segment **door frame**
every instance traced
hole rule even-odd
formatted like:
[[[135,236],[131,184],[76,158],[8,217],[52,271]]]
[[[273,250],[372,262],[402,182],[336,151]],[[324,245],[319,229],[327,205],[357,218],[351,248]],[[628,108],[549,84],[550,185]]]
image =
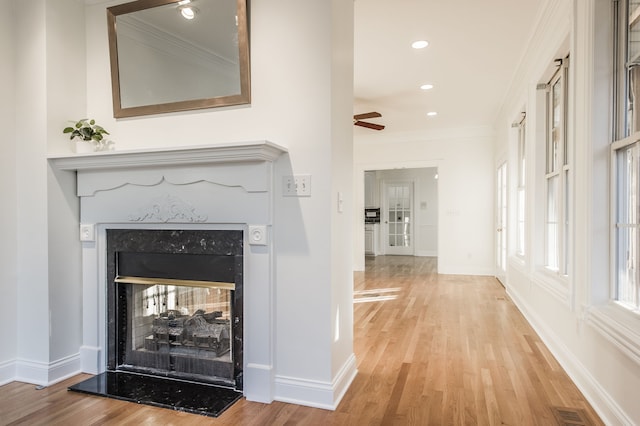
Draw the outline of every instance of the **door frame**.
[[[499,162],[495,172],[495,221],[494,225],[495,235],[495,263],[494,261],[495,270],[494,275],[505,287],[506,283],[506,278],[508,255],[508,194],[509,190],[508,185],[508,162],[505,160]]]

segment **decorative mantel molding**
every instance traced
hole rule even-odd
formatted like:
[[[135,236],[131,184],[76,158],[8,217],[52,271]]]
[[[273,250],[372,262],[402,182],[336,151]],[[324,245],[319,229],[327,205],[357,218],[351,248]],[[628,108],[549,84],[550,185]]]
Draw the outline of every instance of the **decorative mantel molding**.
[[[185,223],[202,223],[207,221],[208,217],[205,215],[200,215],[195,208],[178,197],[166,194],[165,196],[151,200],[149,204],[135,214],[129,215],[129,220],[133,222],[148,222],[146,221],[166,223],[172,222]]]
[[[186,147],[158,148],[139,150],[107,151],[83,154],[65,155],[53,155],[48,157],[49,161],[57,168],[61,170],[98,170],[163,166],[199,165],[217,163],[258,162],[273,162],[281,155],[288,152],[286,148],[268,141],[252,141],[235,143],[205,145]]]

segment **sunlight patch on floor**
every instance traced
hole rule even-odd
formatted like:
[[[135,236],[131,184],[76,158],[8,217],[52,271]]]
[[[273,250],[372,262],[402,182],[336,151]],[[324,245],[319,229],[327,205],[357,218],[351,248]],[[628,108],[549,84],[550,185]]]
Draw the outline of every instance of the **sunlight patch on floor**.
[[[354,304],[359,303],[374,302],[381,301],[394,300],[398,298],[401,287],[396,287],[394,288],[390,288],[374,289],[354,291]]]

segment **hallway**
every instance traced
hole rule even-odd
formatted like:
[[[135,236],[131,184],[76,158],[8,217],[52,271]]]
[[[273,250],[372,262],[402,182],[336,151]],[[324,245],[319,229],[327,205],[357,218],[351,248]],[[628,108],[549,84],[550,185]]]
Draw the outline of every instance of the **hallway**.
[[[358,357],[359,374],[339,410],[362,411],[368,418],[363,424],[413,424],[417,425],[464,424],[552,425],[561,423],[561,416],[572,424],[600,424],[589,405],[510,300],[500,283],[492,277],[478,276],[440,275],[435,273],[437,259],[425,257],[379,256],[366,258],[366,272],[355,275],[355,303],[363,295],[395,295],[393,300],[355,304],[355,352]],[[353,403],[357,407],[369,405],[367,409],[348,409],[349,397],[361,393]],[[379,402],[375,407],[373,394],[377,396]]]
[[[33,385],[13,383],[0,388],[0,425],[16,424],[79,425],[103,424],[258,425],[533,425],[600,425],[596,415],[506,295],[504,289],[493,277],[440,275],[435,274],[436,258],[396,256],[367,257],[367,272],[354,274],[354,339],[359,373],[335,412],[275,402],[268,405],[241,400],[216,419],[147,406],[67,392],[66,387],[87,377],[81,375],[43,390],[35,390]]]

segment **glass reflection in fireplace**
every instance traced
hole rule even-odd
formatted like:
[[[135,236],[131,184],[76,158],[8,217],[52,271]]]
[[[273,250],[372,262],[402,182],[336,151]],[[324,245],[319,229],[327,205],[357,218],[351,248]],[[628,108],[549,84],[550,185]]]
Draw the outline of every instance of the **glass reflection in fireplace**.
[[[231,291],[223,288],[182,286],[157,284],[153,285],[126,284],[127,302],[127,332],[124,355],[120,368],[143,372],[162,373],[172,376],[196,378],[209,381],[213,378],[231,380],[233,376],[231,349],[232,336],[231,321]]]

